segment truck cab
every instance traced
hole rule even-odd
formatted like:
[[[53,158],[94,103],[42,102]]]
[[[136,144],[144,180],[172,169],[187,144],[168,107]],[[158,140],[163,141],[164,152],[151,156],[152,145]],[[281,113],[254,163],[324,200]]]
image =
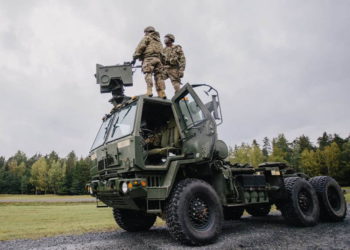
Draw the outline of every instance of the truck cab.
[[[177,95],[170,100],[141,96],[133,97],[114,108],[111,113],[105,116],[90,151],[90,156],[94,163],[92,170],[93,178],[89,188],[91,193],[106,204],[110,206],[122,208],[129,208],[157,213],[161,213],[161,201],[164,201],[169,194],[171,187],[175,180],[175,175],[181,165],[192,163],[200,164],[210,161],[219,154],[214,148],[216,144],[223,155],[227,154],[227,146],[222,142],[217,143],[216,126],[222,121],[218,95],[214,88],[208,85],[195,85],[195,87],[207,93],[209,102],[204,105],[190,84],[186,84]]]

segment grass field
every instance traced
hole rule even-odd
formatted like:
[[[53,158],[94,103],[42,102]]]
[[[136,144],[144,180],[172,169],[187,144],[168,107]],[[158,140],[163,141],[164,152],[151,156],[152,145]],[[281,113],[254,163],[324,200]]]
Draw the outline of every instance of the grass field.
[[[72,196],[44,195],[0,195],[0,200],[14,200],[19,202],[0,202],[0,220],[1,224],[0,231],[0,240],[5,240],[29,238],[33,239],[50,236],[66,234],[79,234],[87,232],[116,230],[119,229],[114,220],[111,208],[96,208],[96,202],[65,202],[64,199],[72,200],[76,199],[79,200],[92,197],[88,195]],[[164,222],[158,219],[155,225],[164,225]],[[55,202],[45,202],[52,199]]]
[[[43,195],[22,195],[4,194],[0,194],[0,200],[3,199],[25,200],[39,200],[37,201],[48,199],[77,199],[88,198],[92,198],[92,196],[88,195],[55,195],[51,194]]]
[[[67,198],[71,199],[75,198],[79,199],[91,196],[65,196],[43,195],[38,196],[28,195],[0,195],[0,199],[6,199],[26,200],[37,200],[34,202],[0,203],[0,220],[1,224],[0,231],[0,240],[5,240],[29,238],[33,239],[50,236],[66,234],[79,234],[87,232],[102,231],[109,231],[118,229],[113,217],[111,208],[96,208],[96,203],[68,203],[60,202],[50,203],[42,202],[42,199],[52,198],[57,199]],[[350,202],[350,188],[344,188],[348,190],[345,196],[348,203]],[[164,225],[163,220],[157,219],[156,225]]]
[[[8,204],[0,205],[0,219],[1,223],[0,232],[0,240],[6,240],[22,238],[37,238],[62,234],[78,234],[91,231],[106,230],[114,230],[117,228],[112,215],[112,210],[109,208],[105,208],[97,209],[94,203],[56,203],[52,204],[34,203],[14,203],[12,204]]]

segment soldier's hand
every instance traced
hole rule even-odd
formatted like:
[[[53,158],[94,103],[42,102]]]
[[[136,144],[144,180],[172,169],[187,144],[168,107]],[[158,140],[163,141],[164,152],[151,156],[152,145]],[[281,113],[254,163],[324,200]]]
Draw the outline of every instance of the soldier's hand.
[[[181,79],[184,75],[184,72],[183,71],[179,71],[179,76]]]

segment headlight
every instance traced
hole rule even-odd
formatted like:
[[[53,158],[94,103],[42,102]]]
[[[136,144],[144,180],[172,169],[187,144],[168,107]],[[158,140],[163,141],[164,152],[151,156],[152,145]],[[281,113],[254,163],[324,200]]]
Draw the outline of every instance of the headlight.
[[[121,189],[124,194],[127,193],[128,189],[128,186],[126,182],[123,182],[121,188]]]

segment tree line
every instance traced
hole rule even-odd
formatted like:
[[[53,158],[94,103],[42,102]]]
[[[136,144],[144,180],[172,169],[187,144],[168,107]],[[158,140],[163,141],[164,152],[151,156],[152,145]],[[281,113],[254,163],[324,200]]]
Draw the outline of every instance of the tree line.
[[[90,158],[78,158],[72,150],[65,158],[60,158],[56,152],[54,151],[47,155],[36,154],[29,159],[24,152],[19,151],[14,155],[6,160],[4,157],[0,157],[0,193],[17,194],[45,194],[49,193],[58,194],[82,194],[86,193],[85,188],[86,183],[90,180],[90,174],[91,162]]]
[[[251,144],[242,143],[239,147],[237,144],[234,148],[230,148],[229,160],[233,163],[249,164],[256,167],[261,163],[266,161],[273,162],[282,162],[286,163],[291,167],[298,171],[303,172],[310,176],[328,175],[336,179],[342,185],[350,186],[350,136],[343,138],[336,134],[329,134],[324,132],[322,136],[318,137],[316,146],[313,144],[307,136],[303,135],[298,137],[289,143],[284,134],[281,134],[271,140],[266,136],[261,147],[255,139]]]
[[[289,142],[283,134],[281,134],[271,140],[265,136],[261,147],[255,139],[251,144],[242,143],[244,144],[230,148],[230,153],[228,158],[230,162],[235,163],[249,164],[256,167],[263,162],[285,162],[291,167],[298,171],[304,172],[310,176],[327,175],[334,177],[341,185],[350,186],[350,136],[346,138],[342,138],[336,134],[328,134],[325,132],[317,140],[317,145],[314,145],[307,136],[303,135]],[[45,194],[49,193],[58,194],[85,194],[85,184],[89,182],[90,178],[90,170],[92,163],[89,157],[83,158],[78,158],[72,150],[66,157],[62,158],[54,151],[47,155],[36,154],[29,159],[24,152],[18,151],[15,155],[8,158],[0,157],[0,193],[29,194]]]

